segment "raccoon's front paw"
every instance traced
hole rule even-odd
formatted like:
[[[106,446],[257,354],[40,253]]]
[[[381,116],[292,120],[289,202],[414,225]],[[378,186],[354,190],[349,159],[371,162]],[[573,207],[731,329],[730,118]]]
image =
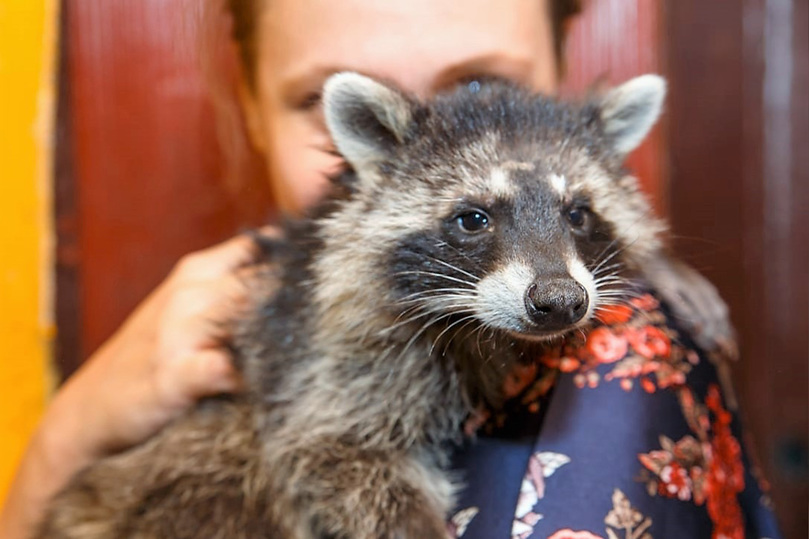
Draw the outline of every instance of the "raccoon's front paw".
[[[276,512],[285,529],[296,530],[291,536],[309,539],[445,539],[447,535],[445,516],[452,503],[453,485],[442,471],[407,454],[357,448],[327,441],[312,448],[299,448],[289,454],[295,457],[285,468],[293,471],[276,501]],[[276,479],[284,473],[279,468]]]
[[[436,514],[434,510],[430,508],[425,507],[423,508],[413,508],[409,511],[401,512],[399,518],[390,535],[390,539],[448,539],[449,535],[448,528],[444,518]]]
[[[342,508],[338,513],[314,515],[310,522],[310,533],[300,535],[320,539],[448,539],[448,529],[444,518],[424,501],[415,499],[406,501],[396,500],[387,507]]]

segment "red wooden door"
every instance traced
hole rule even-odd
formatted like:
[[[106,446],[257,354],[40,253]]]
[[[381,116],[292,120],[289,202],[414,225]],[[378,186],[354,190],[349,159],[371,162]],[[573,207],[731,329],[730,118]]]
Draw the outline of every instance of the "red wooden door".
[[[200,2],[189,0],[68,1],[64,3],[64,58],[60,126],[62,136],[58,160],[57,199],[59,245],[57,298],[60,332],[60,360],[69,372],[108,337],[142,298],[161,281],[182,254],[216,243],[248,227],[267,222],[271,208],[268,186],[255,159],[239,170],[235,181],[217,137],[217,117],[204,63],[225,58],[200,56],[205,44]],[[226,145],[244,134],[238,130],[221,134]]]
[[[584,95],[597,81],[615,85],[642,74],[655,73],[665,76],[661,29],[662,19],[662,6],[660,2],[647,0],[599,0],[585,3],[584,12],[571,27],[567,52],[569,59],[562,92],[575,95]],[[643,144],[629,158],[628,166],[638,177],[647,192],[652,196],[655,208],[660,215],[667,215],[667,188],[665,148],[666,119],[665,115]]]

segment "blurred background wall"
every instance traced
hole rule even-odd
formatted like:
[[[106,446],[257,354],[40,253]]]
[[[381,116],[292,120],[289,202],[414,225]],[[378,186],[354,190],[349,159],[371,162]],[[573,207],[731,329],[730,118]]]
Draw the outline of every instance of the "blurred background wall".
[[[755,451],[770,482],[777,511],[788,537],[807,537],[807,449],[809,370],[809,3],[805,0],[749,0],[730,2],[707,2],[700,0],[670,0],[665,3],[666,63],[672,90],[669,101],[669,208],[677,249],[716,284],[728,303],[740,338],[741,361],[734,366],[734,377],[745,420],[753,437],[749,444]]]
[[[657,210],[672,219],[676,250],[712,279],[729,302],[740,336],[742,358],[734,373],[746,419],[788,538],[807,537],[807,413],[809,334],[809,204],[807,40],[807,0],[749,0],[730,2],[695,0],[590,0],[572,29],[565,93],[580,94],[599,76],[614,83],[648,71],[661,72],[670,80],[670,95],[664,120],[630,162],[655,200]],[[226,74],[232,71],[234,57],[224,38],[227,27],[203,25],[199,0],[63,0],[60,21],[62,61],[58,73],[57,147],[54,155],[55,315],[59,330],[54,359],[64,377],[71,372],[115,330],[129,312],[167,273],[178,257],[269,219],[273,205],[256,157],[244,156],[236,176],[217,139],[217,112],[206,67]],[[37,387],[44,386],[41,370],[21,376]],[[34,229],[40,241],[50,232],[42,225]],[[217,53],[200,56],[205,40]],[[44,354],[45,348],[31,348],[31,353]]]

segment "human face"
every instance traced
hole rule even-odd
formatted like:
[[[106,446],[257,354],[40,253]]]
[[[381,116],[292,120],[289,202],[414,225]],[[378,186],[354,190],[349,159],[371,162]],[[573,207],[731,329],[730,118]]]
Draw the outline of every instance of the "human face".
[[[319,95],[324,82],[332,73],[348,70],[387,80],[420,97],[428,97],[458,83],[481,77],[497,77],[512,80],[544,92],[553,92],[556,87],[556,70],[547,0],[338,0],[268,0],[261,17],[259,28],[255,87],[242,91],[251,138],[256,146],[266,157],[275,197],[282,212],[297,213],[309,206],[322,194],[328,175],[340,169],[341,160],[334,155],[319,103]]]

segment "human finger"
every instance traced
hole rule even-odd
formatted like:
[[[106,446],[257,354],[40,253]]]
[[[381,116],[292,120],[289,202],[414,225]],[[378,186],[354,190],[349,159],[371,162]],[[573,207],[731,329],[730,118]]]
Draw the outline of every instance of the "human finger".
[[[230,239],[222,243],[209,248],[186,255],[180,259],[175,268],[175,277],[184,280],[209,280],[217,278],[232,272],[237,269],[255,262],[260,253],[260,248],[250,235],[243,234]]]
[[[223,393],[235,393],[243,389],[243,380],[240,374],[233,365],[231,355],[223,348],[211,348],[186,356],[175,365],[170,375],[172,379],[163,379],[163,390],[170,391],[170,396],[178,396],[192,403],[201,398]]]

